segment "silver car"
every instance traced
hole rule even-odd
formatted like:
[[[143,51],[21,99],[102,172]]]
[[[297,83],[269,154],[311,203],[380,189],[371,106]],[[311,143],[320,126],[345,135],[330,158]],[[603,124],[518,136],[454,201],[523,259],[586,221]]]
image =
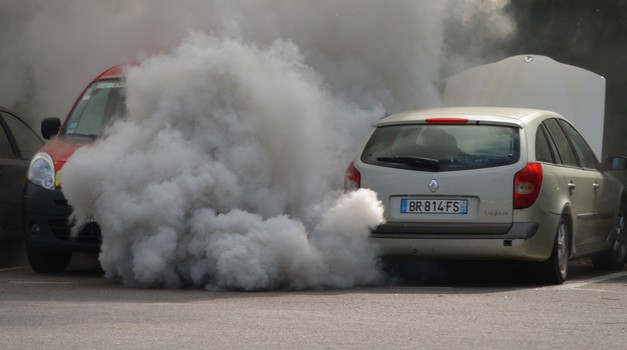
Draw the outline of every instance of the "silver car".
[[[625,169],[625,157],[613,157],[601,165],[586,142],[567,119],[554,112],[532,109],[488,107],[458,107],[405,112],[386,117],[378,123],[347,170],[345,178],[345,189],[369,188],[375,191],[384,205],[386,222],[373,229],[372,238],[378,245],[383,256],[397,256],[444,259],[513,260],[536,262],[541,283],[560,284],[567,278],[569,259],[591,255],[595,267],[620,270],[624,265],[627,249],[627,234],[624,227],[627,199],[623,186],[607,170]]]

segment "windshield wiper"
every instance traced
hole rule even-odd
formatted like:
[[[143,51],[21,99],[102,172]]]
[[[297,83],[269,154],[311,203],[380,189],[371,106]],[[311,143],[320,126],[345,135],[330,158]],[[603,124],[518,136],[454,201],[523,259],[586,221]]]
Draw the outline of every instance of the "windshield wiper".
[[[410,156],[393,156],[391,157],[377,157],[377,161],[392,163],[400,163],[409,165],[430,171],[439,171],[439,161],[435,159],[422,157]]]

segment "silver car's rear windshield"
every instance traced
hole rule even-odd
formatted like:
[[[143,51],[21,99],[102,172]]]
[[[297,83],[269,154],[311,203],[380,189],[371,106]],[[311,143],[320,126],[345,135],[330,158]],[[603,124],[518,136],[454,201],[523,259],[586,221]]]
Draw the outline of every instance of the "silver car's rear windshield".
[[[452,171],[493,167],[512,164],[518,161],[520,154],[519,129],[515,127],[496,125],[457,125],[405,124],[378,127],[371,136],[361,156],[361,162],[381,166],[421,171]]]
[[[88,87],[78,101],[69,118],[62,133],[66,135],[82,137],[96,137],[101,135],[105,127],[111,125],[115,120],[126,117],[126,110],[124,90],[125,86],[124,82],[118,79],[95,81]]]

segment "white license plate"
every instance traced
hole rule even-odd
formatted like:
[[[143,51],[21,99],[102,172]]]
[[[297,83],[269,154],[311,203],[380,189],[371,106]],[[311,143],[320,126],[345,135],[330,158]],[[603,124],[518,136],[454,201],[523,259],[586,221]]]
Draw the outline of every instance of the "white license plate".
[[[465,199],[401,199],[401,204],[400,209],[401,213],[406,213],[445,214],[467,214],[468,210],[468,201]]]

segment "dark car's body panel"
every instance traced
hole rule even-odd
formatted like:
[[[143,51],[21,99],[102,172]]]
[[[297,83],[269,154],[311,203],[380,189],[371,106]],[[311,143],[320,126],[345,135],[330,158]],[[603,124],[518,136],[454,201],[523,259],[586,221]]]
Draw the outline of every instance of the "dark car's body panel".
[[[0,149],[0,184],[0,240],[17,240],[21,238],[22,216],[21,212],[22,190],[29,160],[32,155],[31,149],[33,144],[44,144],[40,137],[25,123],[12,112],[5,108],[0,107]],[[21,132],[11,127],[19,123]],[[28,136],[29,140],[23,140]]]

